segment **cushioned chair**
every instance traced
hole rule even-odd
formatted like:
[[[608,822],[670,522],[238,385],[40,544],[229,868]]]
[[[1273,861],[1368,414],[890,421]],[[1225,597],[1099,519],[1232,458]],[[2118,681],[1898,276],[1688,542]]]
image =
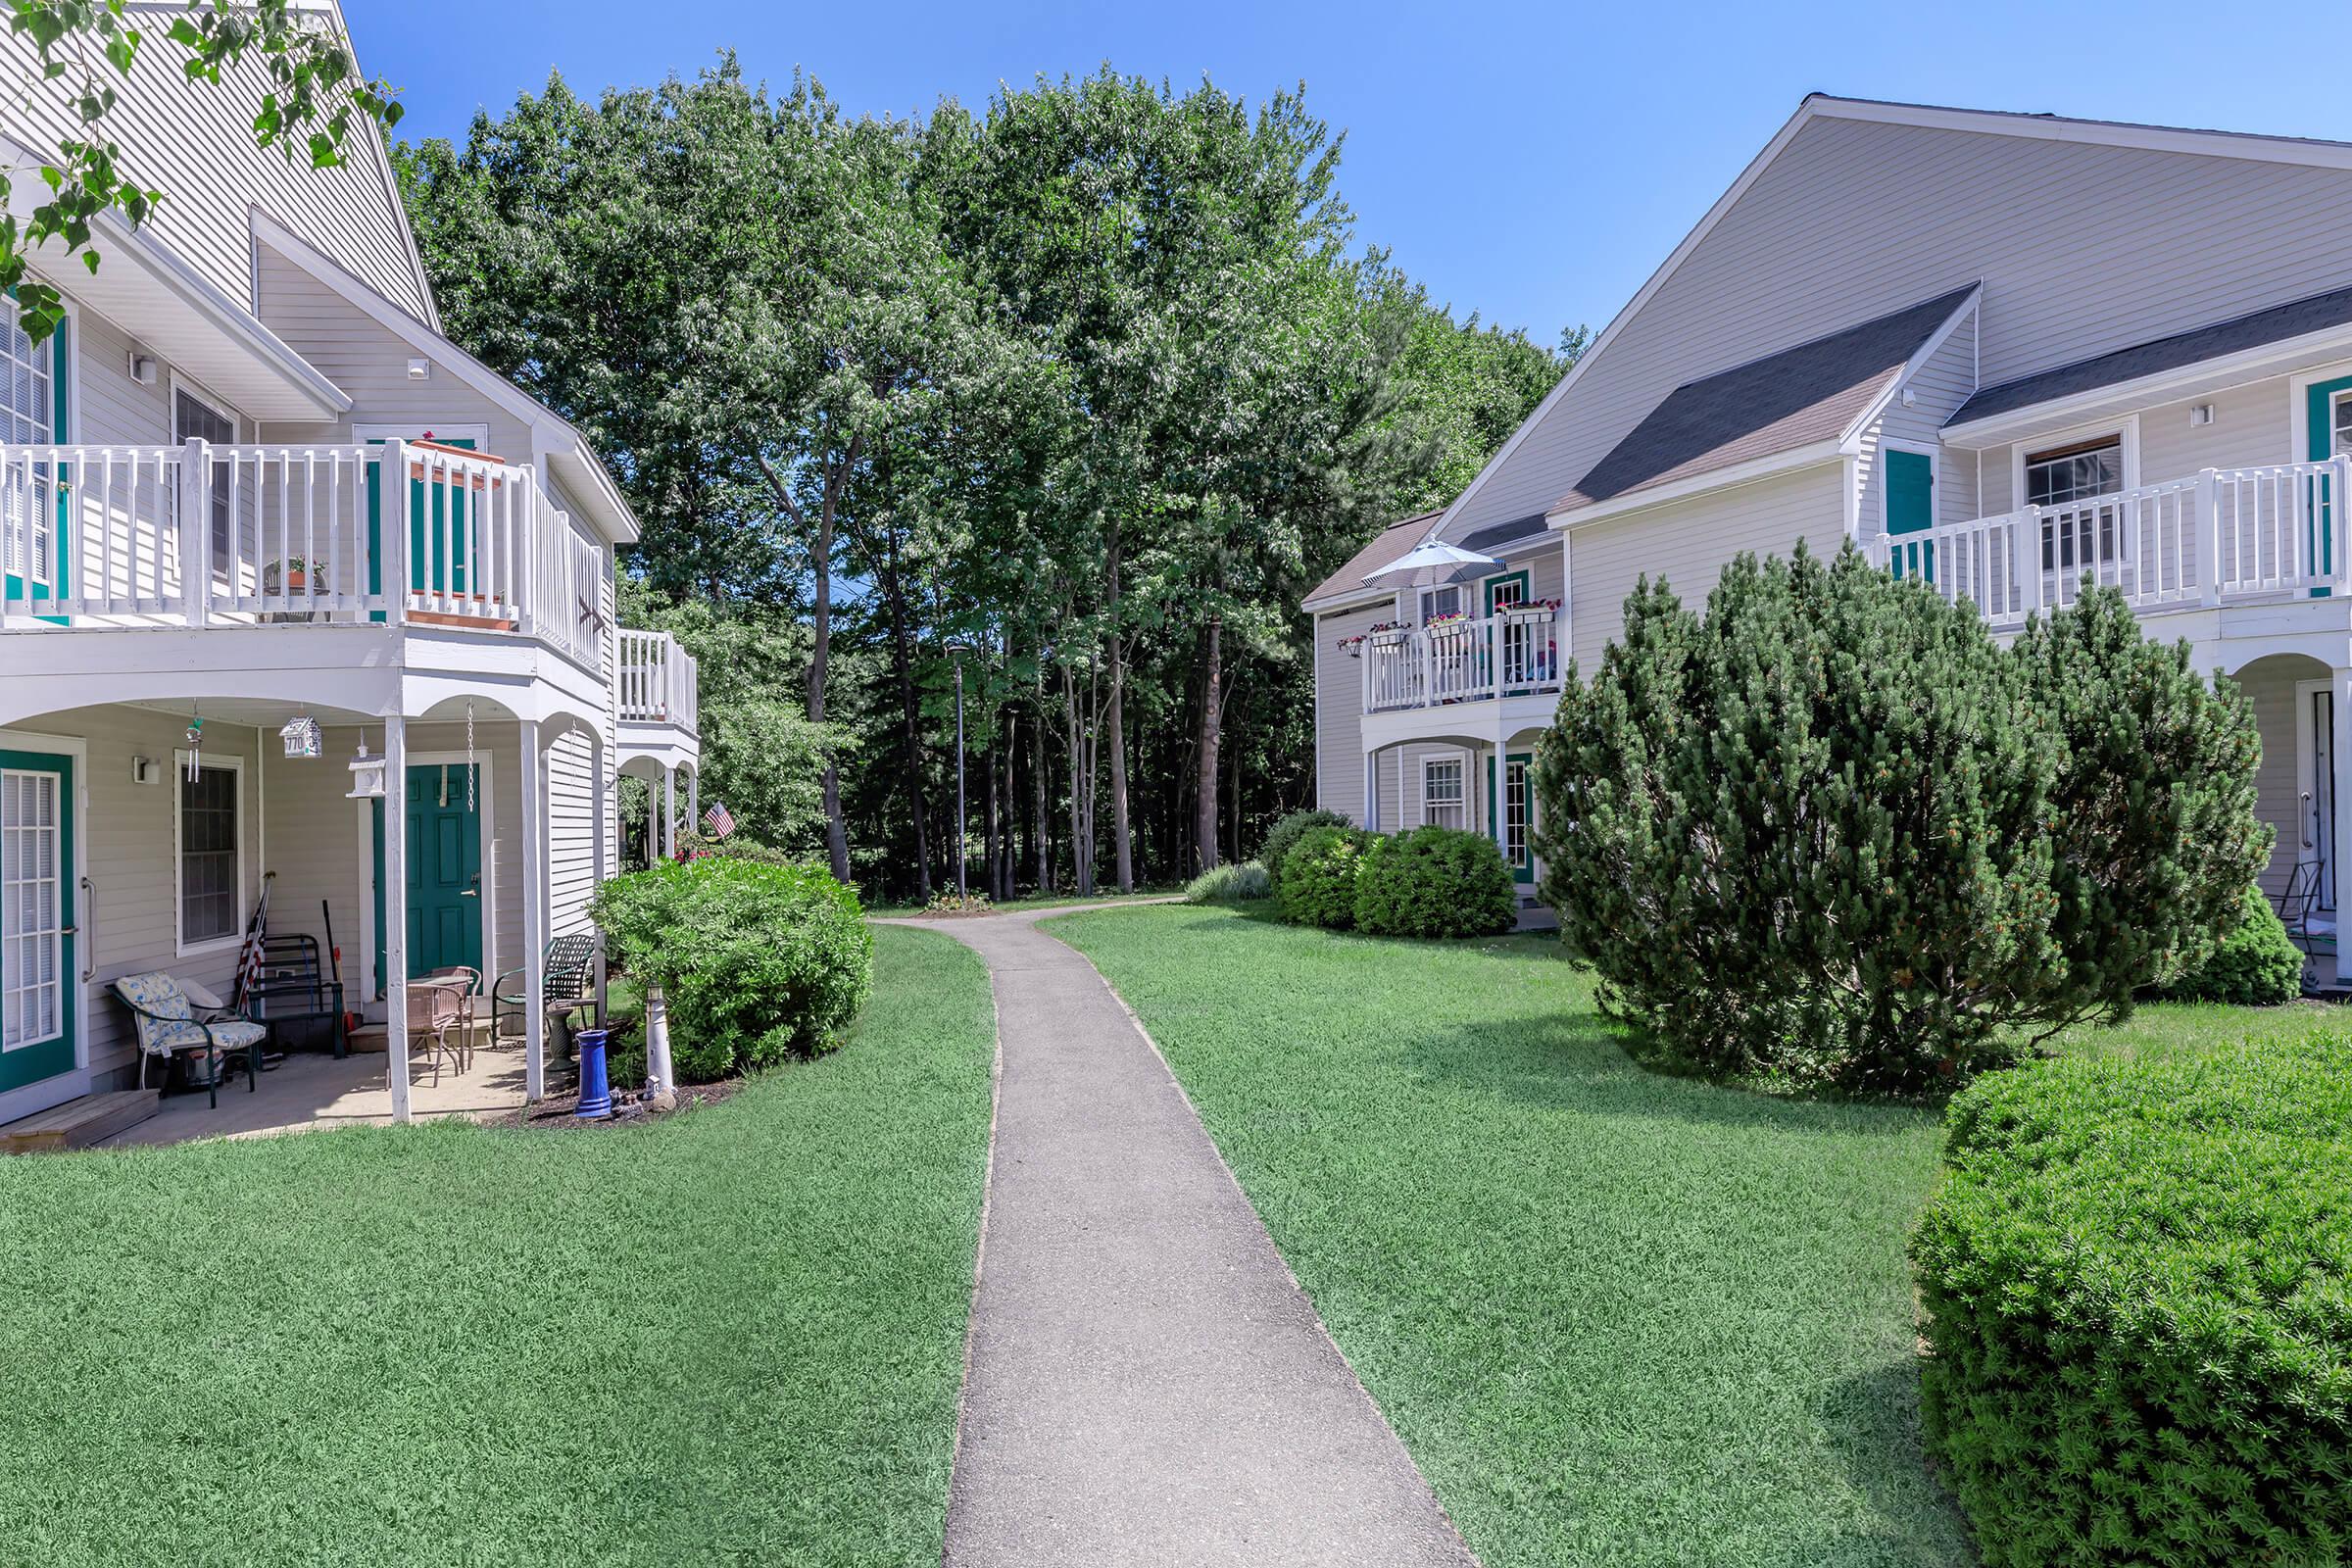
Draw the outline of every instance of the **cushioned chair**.
[[[249,1093],[257,1088],[267,1028],[216,1004],[200,1004],[170,972],[155,971],[124,976],[113,981],[111,989],[136,1019],[141,1052],[140,1086],[144,1090],[147,1057],[200,1053],[207,1067],[206,1085],[211,1105],[217,1108],[219,1087],[229,1052],[246,1052]]]

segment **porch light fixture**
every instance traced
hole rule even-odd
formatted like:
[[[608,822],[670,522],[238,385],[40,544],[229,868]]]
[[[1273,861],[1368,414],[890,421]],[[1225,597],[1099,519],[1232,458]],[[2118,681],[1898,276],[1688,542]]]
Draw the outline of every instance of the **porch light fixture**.
[[[363,737],[349,767],[354,779],[346,799],[382,799],[386,794],[385,759],[370,757]]]
[[[293,717],[279,731],[286,758],[315,759],[322,755],[322,738],[319,726],[316,720],[306,714]]]

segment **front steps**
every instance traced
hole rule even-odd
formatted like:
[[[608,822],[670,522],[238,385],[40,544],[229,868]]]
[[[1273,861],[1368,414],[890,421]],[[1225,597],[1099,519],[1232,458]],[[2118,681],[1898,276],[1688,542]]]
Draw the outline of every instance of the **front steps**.
[[[80,1149],[90,1147],[155,1115],[161,1106],[157,1093],[147,1090],[123,1090],[85,1096],[0,1127],[0,1155]]]

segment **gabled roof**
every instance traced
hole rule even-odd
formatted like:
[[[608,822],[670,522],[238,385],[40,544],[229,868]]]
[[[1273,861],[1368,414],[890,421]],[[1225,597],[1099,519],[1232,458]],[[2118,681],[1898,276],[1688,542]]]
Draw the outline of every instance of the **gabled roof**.
[[[1945,423],[1955,426],[2192,366],[2201,362],[2260,348],[2352,322],[2352,287],[2336,289],[2069,364],[1977,391]]]
[[[2199,153],[2218,157],[2352,171],[2352,143],[2234,131],[2179,128],[2063,117],[1888,102],[1815,93],[1805,96],[1792,115],[1610,321],[1560,380],[1446,511],[1437,530],[1443,533],[1572,388],[1609,350],[1613,342],[1805,126],[1818,120],[1833,119],[1977,131],[1988,134],[2107,146]]]
[[[1441,514],[1434,511],[1399,520],[1373,537],[1343,565],[1309,593],[1301,604],[1311,611],[1324,602],[1366,590],[1365,578],[1382,569],[1407,553],[1424,537]]]
[[[1666,397],[1549,511],[1554,516],[1700,475],[1840,439],[1890,389],[1913,358],[1972,296],[1973,284],[1684,384]]]

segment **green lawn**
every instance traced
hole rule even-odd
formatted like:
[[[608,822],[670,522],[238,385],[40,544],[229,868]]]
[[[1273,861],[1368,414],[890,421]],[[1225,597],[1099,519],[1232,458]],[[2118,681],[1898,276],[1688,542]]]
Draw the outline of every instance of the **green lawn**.
[[[1638,1070],[1593,1010],[1590,982],[1544,938],[1449,945],[1393,943],[1293,928],[1231,910],[1174,906],[1058,917],[1047,928],[1083,949],[1145,1019],[1333,1334],[1489,1566],[1731,1564],[1798,1568],[1969,1563],[1966,1532],[1925,1467],[1919,1445],[1907,1234],[1936,1173],[1940,1133],[1933,1110],[1775,1100]],[[2149,1007],[2127,1030],[2073,1049],[2185,1050],[2237,1031],[2310,1026],[2313,1010]]]
[[[988,1137],[994,1022],[984,970],[968,952],[935,932],[879,929],[874,999],[841,1054],[765,1076],[726,1102],[646,1128],[535,1133],[450,1124],[0,1161],[0,1504],[11,1559],[58,1564],[159,1562],[936,1564],[939,1560]]]

